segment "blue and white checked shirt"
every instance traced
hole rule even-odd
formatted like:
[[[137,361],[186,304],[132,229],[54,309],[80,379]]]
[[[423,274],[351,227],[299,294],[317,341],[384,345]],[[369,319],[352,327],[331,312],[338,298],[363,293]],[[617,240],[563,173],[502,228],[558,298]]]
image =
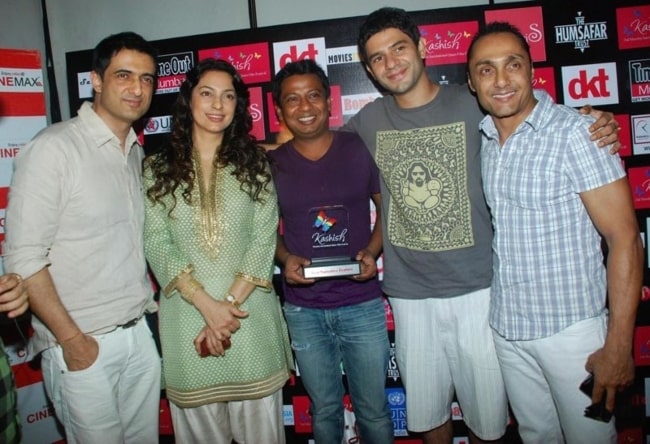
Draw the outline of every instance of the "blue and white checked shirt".
[[[491,209],[495,231],[493,244],[494,268],[490,313],[490,323],[495,330],[508,340],[527,340],[550,336],[581,320],[598,315],[605,309],[606,279],[600,238],[578,194],[605,185],[625,176],[619,157],[612,155],[589,140],[588,127],[594,119],[580,115],[575,109],[554,103],[548,94],[541,90],[534,93],[539,103],[501,148],[496,128],[490,116],[485,117],[480,124],[482,135],[482,174],[487,203]]]

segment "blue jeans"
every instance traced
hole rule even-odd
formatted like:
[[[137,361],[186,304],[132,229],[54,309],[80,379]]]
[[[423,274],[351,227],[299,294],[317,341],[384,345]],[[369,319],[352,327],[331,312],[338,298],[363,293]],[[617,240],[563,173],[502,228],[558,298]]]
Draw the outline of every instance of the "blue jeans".
[[[317,444],[341,444],[344,427],[344,413],[342,401],[344,394],[340,364],[343,362],[358,429],[362,442],[373,444],[393,443],[393,426],[385,391],[386,372],[389,358],[389,345],[383,301],[378,298],[363,303],[331,309],[311,309],[285,303],[284,311],[302,381],[310,397],[313,432]]]

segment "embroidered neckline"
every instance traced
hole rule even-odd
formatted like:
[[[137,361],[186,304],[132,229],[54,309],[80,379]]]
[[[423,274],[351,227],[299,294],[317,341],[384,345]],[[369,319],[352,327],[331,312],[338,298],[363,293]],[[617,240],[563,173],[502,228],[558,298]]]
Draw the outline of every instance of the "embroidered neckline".
[[[211,259],[215,259],[217,257],[224,238],[225,228],[225,223],[223,211],[223,186],[225,174],[224,167],[218,166],[214,167],[206,190],[204,178],[204,174],[201,166],[200,157],[196,148],[193,148],[193,160],[196,172],[196,177],[195,179],[198,183],[198,187],[194,187],[192,193],[192,199],[194,208],[195,222],[195,229],[199,239],[200,246]],[[198,201],[198,206],[194,203]]]

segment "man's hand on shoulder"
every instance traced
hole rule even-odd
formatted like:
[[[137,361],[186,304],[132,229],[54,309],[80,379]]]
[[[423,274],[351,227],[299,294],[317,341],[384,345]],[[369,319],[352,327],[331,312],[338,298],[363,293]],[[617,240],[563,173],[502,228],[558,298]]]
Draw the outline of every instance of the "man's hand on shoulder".
[[[595,118],[596,120],[589,128],[591,135],[590,139],[593,141],[598,141],[598,147],[604,147],[610,145],[610,153],[615,154],[620,150],[621,144],[618,135],[620,128],[620,126],[612,113],[596,109],[595,109],[589,105],[586,105],[579,109],[580,114],[587,114]]]

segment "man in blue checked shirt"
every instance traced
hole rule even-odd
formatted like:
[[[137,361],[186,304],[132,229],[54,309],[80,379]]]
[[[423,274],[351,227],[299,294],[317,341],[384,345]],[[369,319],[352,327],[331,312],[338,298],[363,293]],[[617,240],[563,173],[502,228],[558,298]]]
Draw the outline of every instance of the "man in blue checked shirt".
[[[518,423],[521,437],[525,443],[591,443],[616,442],[615,424],[605,416],[613,411],[616,393],[630,384],[635,376],[632,356],[633,332],[642,279],[642,247],[629,188],[620,159],[596,148],[589,138],[588,126],[593,120],[568,107],[555,104],[545,91],[533,91],[531,82],[533,70],[529,47],[521,33],[507,22],[490,23],[474,37],[468,52],[468,77],[470,87],[488,114],[481,122],[482,143],[481,156],[485,196],[491,211],[495,233],[493,244],[494,260],[490,312],[490,322],[509,400]],[[593,376],[592,406],[579,387],[590,372]],[[607,268],[603,264],[601,235],[607,246]]]

